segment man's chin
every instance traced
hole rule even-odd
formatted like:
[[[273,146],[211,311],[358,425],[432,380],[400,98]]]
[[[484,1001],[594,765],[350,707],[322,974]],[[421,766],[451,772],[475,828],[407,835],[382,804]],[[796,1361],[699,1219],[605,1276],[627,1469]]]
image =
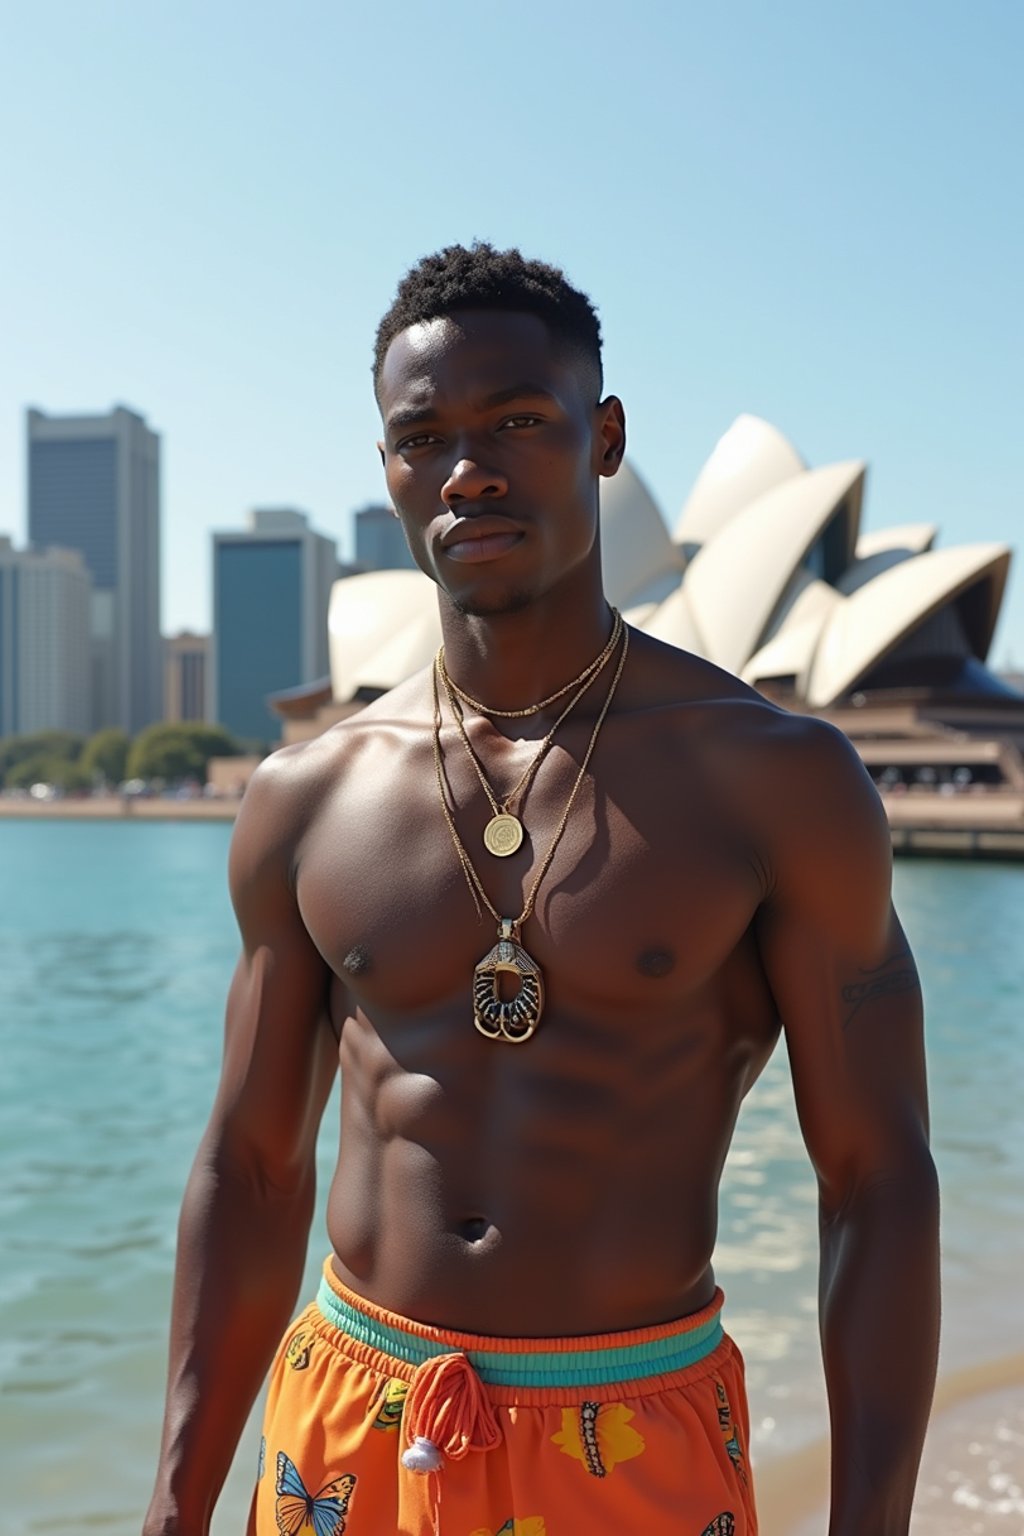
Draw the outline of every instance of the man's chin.
[[[522,588],[511,588],[492,592],[449,593],[450,600],[458,613],[464,617],[483,618],[496,617],[518,613],[529,607],[534,599],[534,594]]]

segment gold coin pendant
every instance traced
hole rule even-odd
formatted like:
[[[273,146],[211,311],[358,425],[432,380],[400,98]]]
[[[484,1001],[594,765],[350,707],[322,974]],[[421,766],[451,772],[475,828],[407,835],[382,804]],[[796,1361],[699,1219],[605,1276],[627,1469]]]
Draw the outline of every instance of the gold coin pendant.
[[[502,813],[492,817],[484,829],[483,840],[486,848],[493,856],[506,857],[515,853],[522,844],[524,835],[522,824],[516,817],[508,813]]]

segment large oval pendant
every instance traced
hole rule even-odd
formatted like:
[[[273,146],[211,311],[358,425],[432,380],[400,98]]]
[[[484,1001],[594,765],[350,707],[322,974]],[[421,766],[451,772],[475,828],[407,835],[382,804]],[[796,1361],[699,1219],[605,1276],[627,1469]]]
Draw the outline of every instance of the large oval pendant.
[[[483,840],[486,848],[493,856],[506,857],[516,852],[522,844],[524,836],[523,826],[516,816],[507,813],[500,813],[491,818],[484,829]]]
[[[523,948],[512,939],[503,937],[475,968],[473,988],[474,1022],[478,1031],[491,1040],[509,1043],[522,1043],[531,1037],[539,1024],[543,1006],[543,982],[540,968]],[[520,983],[515,996],[509,999],[501,999],[498,980],[502,974],[514,975]]]

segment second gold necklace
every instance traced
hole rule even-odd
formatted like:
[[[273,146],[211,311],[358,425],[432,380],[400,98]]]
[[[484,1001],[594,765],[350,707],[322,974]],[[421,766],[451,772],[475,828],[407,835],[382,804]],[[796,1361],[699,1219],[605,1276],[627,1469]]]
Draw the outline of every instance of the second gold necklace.
[[[438,654],[436,665],[455,724],[493,813],[483,830],[483,843],[488,852],[497,857],[507,857],[515,853],[523,843],[524,831],[521,818],[512,810],[518,799],[526,794],[560,727],[599,676],[613,653],[622,632],[622,619],[618,610],[613,609],[613,625],[611,637],[600,654],[570,686],[577,688],[543,739],[524,773],[500,803],[492,789],[465,727],[461,700],[465,697],[454,685],[446,670],[442,648]]]
[[[550,844],[529,889],[521,912],[517,918],[503,917],[490,900],[460,838],[446,795],[441,748],[441,715],[438,661],[432,670],[434,714],[433,740],[435,771],[441,807],[455,851],[478,912],[482,917],[481,902],[498,924],[498,941],[476,966],[473,981],[473,1011],[475,1028],[489,1040],[519,1044],[531,1038],[540,1022],[544,1002],[543,979],[540,967],[519,941],[522,928],[532,913],[539,887],[550,866],[582,784],[601,729],[617,689],[628,654],[629,630],[623,625],[621,654],[607,695],[599,713],[570,794]],[[514,998],[502,998],[499,988],[502,975],[512,976],[519,984]]]

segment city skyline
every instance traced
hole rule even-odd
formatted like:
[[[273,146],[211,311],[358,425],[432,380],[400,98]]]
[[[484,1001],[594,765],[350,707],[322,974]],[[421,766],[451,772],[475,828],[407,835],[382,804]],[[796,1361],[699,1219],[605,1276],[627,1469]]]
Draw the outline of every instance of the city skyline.
[[[385,513],[395,516],[385,502],[379,501],[350,509],[347,514],[350,552],[346,554],[340,536],[336,535],[338,579],[360,570],[416,569],[402,537],[405,558],[396,558],[396,541],[387,527],[378,532],[375,526]],[[307,521],[312,515],[287,509],[282,513],[255,507],[248,509],[241,524],[207,530],[211,572],[215,568],[219,543],[223,540],[241,542],[250,538],[260,523],[278,516]],[[204,623],[187,622],[173,626],[164,621],[161,633],[165,641],[190,636],[211,640],[215,635],[215,612],[211,611]],[[1001,661],[993,646],[990,663],[996,671],[1019,671],[1019,658],[1015,659],[1011,649]],[[658,506],[657,514],[667,533],[671,530],[665,510]],[[720,449],[735,430],[735,424],[719,441]],[[12,536],[0,529],[0,541],[6,539],[9,546],[13,543]],[[628,474],[634,476],[638,473],[627,457]],[[28,408],[28,417],[41,414],[34,408]],[[211,601],[211,610],[216,608],[215,591]],[[48,546],[39,545],[37,552],[41,553]],[[26,550],[36,548],[26,541]],[[1001,631],[997,626],[996,639]]]
[[[422,254],[454,240],[489,239],[559,263],[598,303],[606,344],[606,382],[626,402],[631,461],[673,519],[720,434],[745,410],[775,422],[811,464],[860,457],[869,462],[869,527],[936,521],[946,542],[1019,539],[1024,472],[1017,359],[1024,347],[1016,253],[1024,242],[1022,203],[1011,195],[1024,113],[1015,70],[1024,46],[1024,12],[984,0],[969,13],[949,2],[894,10],[874,0],[847,14],[794,0],[781,15],[747,1],[697,15],[642,3],[622,22],[569,4],[546,19],[542,49],[532,29],[454,2],[431,29],[405,0],[383,11],[337,16],[302,1],[287,18],[256,0],[242,29],[214,25],[198,0],[184,0],[172,12],[128,8],[101,38],[88,14],[70,5],[13,17],[8,31],[20,64],[0,106],[12,155],[4,205],[12,229],[0,290],[5,365],[0,378],[0,531],[25,539],[23,410],[102,411],[121,399],[159,425],[165,443],[164,630],[210,626],[209,534],[264,504],[300,505],[352,556],[351,512],[383,497],[370,366],[374,328],[404,270]],[[992,652],[995,665],[1024,659],[1024,587],[1014,571]],[[453,34],[459,41],[458,114],[445,110]]]

